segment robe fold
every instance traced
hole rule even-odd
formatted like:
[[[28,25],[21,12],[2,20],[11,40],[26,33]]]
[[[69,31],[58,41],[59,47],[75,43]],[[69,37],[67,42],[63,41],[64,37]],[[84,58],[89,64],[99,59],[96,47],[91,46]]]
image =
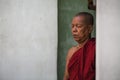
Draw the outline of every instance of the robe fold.
[[[95,39],[93,38],[91,39],[89,39],[84,46],[75,52],[72,56],[69,62],[68,67],[69,79],[67,80],[95,80]]]

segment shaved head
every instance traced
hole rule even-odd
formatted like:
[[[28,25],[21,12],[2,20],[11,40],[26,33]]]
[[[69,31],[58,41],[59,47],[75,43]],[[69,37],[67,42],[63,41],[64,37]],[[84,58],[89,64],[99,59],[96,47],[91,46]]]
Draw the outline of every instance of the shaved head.
[[[89,25],[92,25],[93,27],[94,22],[93,15],[87,12],[81,12],[77,13],[74,17],[80,17],[81,16],[85,18],[85,23]]]

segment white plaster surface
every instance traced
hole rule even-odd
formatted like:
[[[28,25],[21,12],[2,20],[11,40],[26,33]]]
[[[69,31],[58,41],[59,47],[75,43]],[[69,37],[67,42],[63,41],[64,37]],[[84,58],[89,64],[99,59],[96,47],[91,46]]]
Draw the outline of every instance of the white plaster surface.
[[[97,32],[96,30],[97,34],[96,36],[97,38],[97,54],[96,52],[97,58],[96,57],[97,61],[97,80],[120,80],[120,0],[97,0],[97,20],[96,18],[97,22]]]
[[[57,63],[56,65],[57,61],[57,0],[0,0],[0,80],[57,80],[57,67],[56,69]]]

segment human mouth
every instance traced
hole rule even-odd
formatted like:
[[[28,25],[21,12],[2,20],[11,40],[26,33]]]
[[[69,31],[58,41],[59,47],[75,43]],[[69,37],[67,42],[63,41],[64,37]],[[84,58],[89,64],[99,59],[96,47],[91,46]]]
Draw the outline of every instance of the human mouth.
[[[74,35],[73,33],[73,37],[76,38],[79,36],[75,34]]]

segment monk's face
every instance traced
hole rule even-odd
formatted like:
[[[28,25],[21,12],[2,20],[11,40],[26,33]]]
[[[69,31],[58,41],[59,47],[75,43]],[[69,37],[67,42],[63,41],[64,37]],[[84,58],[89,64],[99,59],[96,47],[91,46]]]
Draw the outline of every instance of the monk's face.
[[[73,18],[72,23],[72,33],[74,40],[78,42],[78,43],[82,43],[83,42],[87,39],[88,39],[90,34],[92,30],[92,26],[87,24],[84,16],[77,16]]]

